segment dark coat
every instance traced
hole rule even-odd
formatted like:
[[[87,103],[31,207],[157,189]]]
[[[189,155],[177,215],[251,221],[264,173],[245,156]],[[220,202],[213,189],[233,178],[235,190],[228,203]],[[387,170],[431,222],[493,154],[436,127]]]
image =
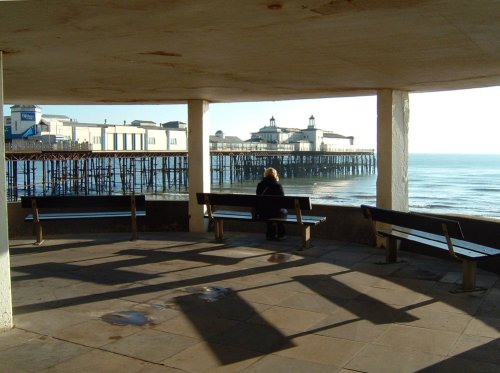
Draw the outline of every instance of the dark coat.
[[[256,195],[266,195],[285,196],[284,191],[282,185],[278,182],[272,177],[265,177],[257,184]],[[287,211],[278,207],[261,207],[257,209],[257,213],[259,217],[264,219],[274,217],[280,217],[286,215]]]

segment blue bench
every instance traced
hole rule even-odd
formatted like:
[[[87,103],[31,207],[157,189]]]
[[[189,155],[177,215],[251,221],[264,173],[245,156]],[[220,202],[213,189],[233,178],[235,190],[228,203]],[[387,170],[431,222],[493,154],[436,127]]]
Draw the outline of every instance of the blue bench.
[[[365,217],[371,219],[375,235],[387,238],[386,251],[386,262],[393,263],[397,261],[399,241],[406,241],[415,243],[438,250],[448,252],[452,258],[463,261],[463,273],[462,290],[452,292],[464,292],[484,289],[476,287],[476,270],[478,261],[486,260],[500,255],[500,250],[467,240],[464,236],[461,225],[458,221],[431,216],[423,214],[404,212],[364,205],[360,206]]]
[[[24,221],[33,223],[36,236],[36,240],[35,244],[39,245],[43,244],[42,221],[67,220],[72,219],[76,220],[87,219],[120,218],[129,218],[131,223],[131,240],[137,240],[137,217],[142,217],[146,216],[146,204],[144,195],[107,195],[105,196],[27,196],[21,198],[21,204],[22,208],[29,208],[33,211],[25,217]]]
[[[302,237],[302,249],[306,249],[310,247],[311,227],[316,226],[325,221],[327,217],[321,216],[302,215],[302,212],[312,210],[312,205],[309,197],[256,195],[240,194],[201,193],[197,193],[197,200],[198,204],[207,206],[206,218],[214,222],[215,228],[215,239],[222,240],[224,235],[223,228],[223,221],[228,220],[245,221],[249,222],[264,221],[281,222],[285,224],[293,224],[300,226]],[[282,218],[259,219],[255,214],[259,207],[270,207],[283,208],[294,211],[296,214],[290,214]],[[222,206],[245,209],[236,211],[219,209]]]

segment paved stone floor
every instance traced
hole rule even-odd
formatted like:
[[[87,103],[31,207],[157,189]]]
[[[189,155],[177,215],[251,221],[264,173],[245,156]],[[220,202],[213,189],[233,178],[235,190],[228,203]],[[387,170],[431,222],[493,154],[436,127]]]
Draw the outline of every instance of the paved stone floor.
[[[232,233],[224,243],[213,242],[211,234],[166,233],[162,234],[142,233],[138,241],[130,242],[125,235],[63,236],[49,237],[41,247],[33,246],[31,238],[11,241],[12,286],[15,328],[0,334],[0,373],[33,372],[285,372],[500,372],[500,278],[496,275],[480,270],[477,280],[487,291],[455,295],[449,292],[460,279],[461,263],[405,252],[401,255],[406,262],[389,265],[376,264],[385,258],[381,250],[362,245],[325,240],[314,240],[314,247],[306,252],[295,251],[299,244],[299,237],[291,237],[285,242],[267,242],[261,235]]]

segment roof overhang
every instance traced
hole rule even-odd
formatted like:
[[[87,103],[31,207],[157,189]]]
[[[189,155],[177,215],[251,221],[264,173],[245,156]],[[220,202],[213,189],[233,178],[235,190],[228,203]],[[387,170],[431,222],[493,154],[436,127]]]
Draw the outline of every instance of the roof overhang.
[[[351,96],[373,94],[381,88],[418,92],[474,88],[500,85],[500,2],[488,0],[351,0],[227,1],[223,0],[185,1],[136,0],[130,1],[62,1],[0,1],[0,50],[4,51],[4,90],[6,103],[74,104],[147,103],[183,103],[191,99],[202,99],[214,102],[233,102]]]

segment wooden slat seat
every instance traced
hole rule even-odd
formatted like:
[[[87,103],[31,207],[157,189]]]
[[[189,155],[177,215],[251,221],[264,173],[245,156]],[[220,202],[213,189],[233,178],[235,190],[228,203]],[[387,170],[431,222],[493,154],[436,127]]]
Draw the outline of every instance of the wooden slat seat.
[[[238,220],[243,220],[256,221],[251,212],[237,211],[216,211],[212,213],[212,217],[217,219]],[[326,217],[318,216],[302,216],[302,224],[310,225],[313,226],[318,225],[326,220]],[[297,224],[297,215],[288,215],[284,218],[269,218],[265,220],[287,223],[293,223]]]
[[[142,217],[146,216],[146,204],[144,195],[132,195],[128,196],[118,195],[110,195],[106,196],[29,196],[21,198],[21,204],[22,208],[29,208],[33,211],[23,219],[27,222],[33,222],[37,239],[35,244],[39,245],[43,243],[42,221],[80,219],[130,218],[131,222],[131,240],[137,239],[137,217]]]
[[[313,209],[309,197],[287,196],[266,196],[260,195],[238,194],[204,193],[197,193],[197,200],[198,204],[206,205],[207,209],[206,218],[211,219],[215,225],[215,237],[219,240],[223,239],[223,220],[251,221],[271,221],[299,225],[302,232],[302,248],[310,248],[310,227],[318,225],[326,220],[326,217],[320,216],[303,215],[301,211],[309,211]],[[291,209],[296,214],[290,214],[282,218],[271,218],[263,220],[258,218],[255,212],[260,207],[271,207]],[[245,208],[247,211],[220,210],[220,206],[230,207]]]
[[[365,217],[371,219],[375,235],[387,238],[386,249],[386,262],[392,263],[397,261],[399,241],[409,241],[447,252],[454,258],[463,262],[463,276],[462,291],[470,291],[477,290],[476,284],[476,269],[478,261],[485,260],[500,255],[500,250],[467,240],[464,236],[460,223],[455,220],[414,213],[397,211],[364,205],[360,206]]]
[[[107,218],[114,218],[131,217],[131,211],[118,211],[114,212],[110,211],[98,211],[100,212],[64,213],[39,213],[39,217],[38,217],[40,221],[47,220],[56,220],[79,219],[84,219]],[[27,222],[33,222],[33,214],[29,214],[23,219]],[[136,217],[142,217],[146,216],[146,211],[136,211]]]

